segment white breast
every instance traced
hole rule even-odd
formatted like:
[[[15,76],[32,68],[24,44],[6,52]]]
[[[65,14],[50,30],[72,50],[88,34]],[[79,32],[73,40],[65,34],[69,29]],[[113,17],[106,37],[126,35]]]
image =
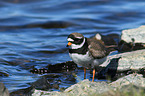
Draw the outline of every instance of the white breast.
[[[84,55],[75,53],[69,54],[73,61],[74,62],[78,65],[83,67],[92,68],[93,68],[100,65],[101,64],[106,60],[106,57],[99,59],[94,59],[93,57],[89,55],[89,52],[86,52],[88,53]]]
[[[88,53],[84,55],[75,53],[69,54],[73,61],[74,62],[78,65],[84,67],[90,67],[93,62],[93,59],[90,55],[89,57],[89,52],[86,52]]]

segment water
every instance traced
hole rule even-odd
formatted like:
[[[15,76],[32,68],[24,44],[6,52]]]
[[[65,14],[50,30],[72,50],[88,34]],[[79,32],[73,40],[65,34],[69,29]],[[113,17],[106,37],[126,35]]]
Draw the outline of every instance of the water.
[[[122,1],[114,0],[56,0],[1,0],[0,3],[0,51],[1,49],[0,55],[1,59],[0,60],[0,72],[4,72],[9,74],[9,77],[3,76],[0,77],[0,81],[3,82],[10,92],[14,91],[18,89],[26,88],[30,86],[29,83],[36,81],[40,76],[40,75],[29,73],[29,67],[34,66],[37,68],[42,68],[49,64],[54,64],[63,62],[71,60],[69,56],[67,51],[63,51],[66,47],[67,42],[66,39],[69,34],[73,32],[78,32],[83,34],[87,37],[93,36],[98,32],[104,35],[115,33],[121,35],[121,30],[132,28],[136,28],[140,26],[145,24],[145,14],[144,7],[145,9],[145,4],[144,0],[120,0]],[[81,72],[77,74],[82,78],[83,73]],[[71,81],[70,83],[63,86],[71,86]]]

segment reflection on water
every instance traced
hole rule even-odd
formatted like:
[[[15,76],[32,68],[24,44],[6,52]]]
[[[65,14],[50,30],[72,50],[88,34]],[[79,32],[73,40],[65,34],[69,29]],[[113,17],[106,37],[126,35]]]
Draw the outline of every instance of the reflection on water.
[[[37,68],[42,68],[50,64],[54,64],[63,62],[71,60],[68,55],[67,51],[65,47],[67,42],[66,39],[68,35],[73,32],[78,32],[83,34],[87,37],[93,36],[98,32],[104,35],[114,33],[121,34],[121,30],[130,28],[134,28],[139,26],[145,24],[144,20],[145,18],[144,16],[145,12],[143,9],[145,8],[145,4],[144,0],[133,0],[135,1],[127,0],[123,0],[119,1],[111,0],[112,1],[106,0],[61,0],[61,2],[57,0],[1,0],[0,3],[0,51],[1,49],[0,56],[1,56],[0,63],[1,63],[0,68],[0,72],[4,72],[10,75],[8,77],[2,76],[0,81],[5,83],[6,87],[8,88],[10,92],[15,90],[29,87],[29,83],[36,81],[40,75],[29,73],[29,67],[34,66]],[[78,77],[82,78],[80,74],[79,72]]]

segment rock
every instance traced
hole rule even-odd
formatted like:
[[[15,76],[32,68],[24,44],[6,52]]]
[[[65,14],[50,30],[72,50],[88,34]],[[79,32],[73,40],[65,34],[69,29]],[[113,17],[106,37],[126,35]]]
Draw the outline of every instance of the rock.
[[[145,49],[145,25],[142,26],[138,28],[134,29],[123,30],[122,32],[121,39],[121,40],[118,45],[118,49],[120,52],[129,51],[141,49]]]
[[[41,96],[39,95],[44,96],[95,96],[93,95],[97,96],[98,94],[98,96],[104,94],[110,94],[110,92],[115,92],[113,91],[119,90],[121,92],[127,91],[125,89],[129,90],[129,88],[134,88],[135,90],[133,91],[137,90],[136,93],[137,91],[138,93],[138,89],[142,88],[143,90],[145,87],[145,78],[140,74],[131,74],[129,75],[128,75],[117,80],[108,84],[105,82],[92,82],[87,79],[80,82],[76,84],[75,84],[68,88],[63,92],[59,92],[55,91],[51,92],[46,91],[36,90],[35,91],[32,95],[33,96]],[[105,96],[107,95],[102,95]],[[115,94],[114,96],[116,96]]]
[[[76,96],[80,95],[85,96],[83,95],[88,96],[89,96],[89,95],[97,93],[100,94],[109,90],[110,89],[110,85],[109,87],[108,84],[105,82],[92,82],[87,79],[86,80],[82,80],[84,81],[78,83],[78,84],[73,85],[65,90],[64,92],[68,92],[72,94],[76,94]]]
[[[79,67],[77,67],[77,63],[76,65],[73,61],[66,61],[68,62],[53,64],[55,65],[49,64],[47,65],[46,68],[39,69],[35,68],[31,69],[30,72],[38,74],[51,73],[56,73],[67,72],[73,70],[74,70]]]
[[[104,36],[106,35],[102,36],[102,40],[104,41],[104,44],[109,46],[110,45],[117,45],[120,40],[120,36],[117,34],[107,34],[109,35]]]
[[[100,94],[108,91],[112,89],[111,88],[106,82],[92,82],[87,79],[85,80],[84,80],[76,84],[75,84],[68,88],[63,92],[56,92],[58,91],[51,92],[36,90],[35,91],[33,95],[31,96],[40,96],[37,94],[43,94],[45,96],[45,95],[50,96],[88,96],[92,95],[92,96],[96,94]]]
[[[113,90],[103,93],[103,95],[101,96],[144,96],[145,90],[145,78],[142,78],[144,77],[140,74],[132,74],[128,75],[117,80],[107,85],[111,85],[109,86],[113,87]]]
[[[126,42],[121,40],[118,45],[118,51],[121,52],[133,51],[134,50],[145,49],[145,44],[139,43],[130,42],[132,43],[126,43]]]
[[[109,70],[107,69],[112,70],[122,71],[131,70],[138,70],[145,67],[145,49],[144,49],[142,50],[141,50],[129,52],[119,54],[110,56],[107,57],[107,61],[105,62],[101,65],[99,66],[105,67],[107,66],[106,70]],[[112,60],[116,61],[112,63]],[[113,60],[115,59],[120,59],[118,60]]]
[[[114,87],[115,91],[117,87],[117,90],[119,88],[120,89],[124,86],[132,84],[133,85],[140,87],[145,87],[145,78],[142,78],[144,77],[140,74],[132,74],[128,75],[117,80],[109,84],[110,86]]]
[[[121,40],[125,41],[125,42],[129,43],[134,41],[134,43],[145,43],[145,25],[142,26],[138,28],[125,30],[122,31]]]
[[[8,90],[4,85],[3,83],[0,83],[0,96],[9,96],[9,94]]]
[[[47,79],[48,78],[43,77],[39,79],[31,84],[34,88],[40,89],[43,90],[47,90],[51,88],[52,87],[50,83]]]
[[[10,93],[10,96],[31,96],[31,94],[36,90],[32,87],[34,86],[30,86],[30,87],[24,89],[20,89],[16,91]]]

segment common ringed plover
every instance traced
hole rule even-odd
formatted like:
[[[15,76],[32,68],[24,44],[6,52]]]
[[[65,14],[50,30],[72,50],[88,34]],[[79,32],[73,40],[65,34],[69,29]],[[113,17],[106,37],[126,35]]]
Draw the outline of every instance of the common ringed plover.
[[[67,40],[68,42],[67,46],[70,46],[69,51],[69,55],[73,61],[75,63],[80,66],[84,67],[84,78],[86,78],[86,68],[92,68],[93,70],[93,75],[92,82],[94,82],[95,72],[95,67],[96,67],[103,63],[106,60],[107,54],[108,56],[110,52],[107,49],[100,40],[98,40],[95,38],[101,39],[101,36],[100,38],[98,34],[98,37],[94,38],[87,38],[82,35],[83,34],[77,33],[72,33],[68,36]]]

